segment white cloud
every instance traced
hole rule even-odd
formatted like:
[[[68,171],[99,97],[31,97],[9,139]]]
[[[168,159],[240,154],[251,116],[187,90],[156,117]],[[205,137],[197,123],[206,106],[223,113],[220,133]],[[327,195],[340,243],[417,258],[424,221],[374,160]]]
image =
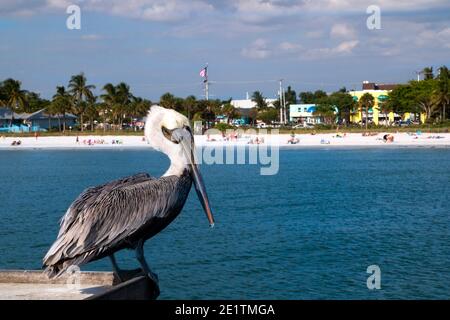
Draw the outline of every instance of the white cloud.
[[[280,49],[283,51],[289,52],[293,52],[301,50],[303,48],[300,44],[288,42],[282,42],[280,45]]]
[[[253,59],[263,59],[268,58],[271,54],[271,50],[269,50],[267,40],[263,39],[258,39],[254,41],[248,46],[249,47],[243,48],[241,52],[242,56]]]
[[[359,41],[355,40],[351,40],[353,41],[346,41],[341,43],[336,47],[332,49],[332,52],[335,53],[341,53],[348,54],[352,52],[355,47],[359,44]]]
[[[44,12],[65,12],[65,8],[72,4],[80,6],[81,10],[94,11],[107,14],[122,16],[154,21],[176,21],[186,19],[196,14],[202,14],[213,10],[213,5],[204,0],[194,0],[190,1],[176,0],[130,0],[126,1],[122,0],[34,0],[28,1],[20,0],[16,1],[8,0],[3,0],[0,3],[0,15],[8,14],[11,15],[18,15],[25,12],[29,15],[38,14]]]
[[[318,0],[194,0],[187,1],[183,0],[65,0],[1,0],[0,5],[0,14],[16,14],[21,13],[34,14],[50,10],[66,8],[70,4],[77,4],[83,9],[99,11],[103,13],[160,21],[169,21],[187,18],[198,12],[200,15],[213,10],[227,10],[231,8],[238,17],[247,21],[260,22],[277,17],[300,16],[306,12],[313,11],[329,14],[338,15],[349,12],[365,14],[365,9],[370,5],[379,5],[383,13],[396,11],[403,12],[442,8],[450,8],[450,2],[446,0]]]
[[[344,23],[338,23],[333,25],[330,32],[330,36],[333,38],[337,38],[354,39],[356,36],[356,30],[352,27]]]
[[[350,55],[353,51],[358,45],[360,41],[354,40],[346,41],[342,42],[335,47],[331,47],[321,48],[310,49],[304,52],[301,57],[308,59],[314,59],[330,57]]]
[[[422,27],[424,28],[415,34],[415,44],[420,47],[429,47],[438,45],[443,47],[450,48],[450,26],[440,30],[438,29],[433,29]]]

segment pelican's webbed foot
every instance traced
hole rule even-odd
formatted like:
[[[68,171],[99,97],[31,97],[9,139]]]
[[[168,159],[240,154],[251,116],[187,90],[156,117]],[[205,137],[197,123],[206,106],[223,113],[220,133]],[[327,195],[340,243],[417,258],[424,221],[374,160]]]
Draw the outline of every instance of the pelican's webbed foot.
[[[160,292],[159,285],[159,281],[158,277],[156,273],[152,272],[145,259],[143,251],[143,241],[139,241],[137,246],[136,249],[136,257],[141,266],[142,270],[154,284],[154,292],[155,298],[159,296]]]
[[[116,261],[114,254],[111,254],[109,257],[112,264],[113,273],[114,273],[119,282],[120,283],[124,282],[126,278],[125,273],[125,272],[120,269]]]

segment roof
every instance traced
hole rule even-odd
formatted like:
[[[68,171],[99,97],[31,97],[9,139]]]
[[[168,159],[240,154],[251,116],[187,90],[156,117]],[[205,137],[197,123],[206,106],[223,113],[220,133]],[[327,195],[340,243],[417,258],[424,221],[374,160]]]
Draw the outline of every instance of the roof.
[[[8,108],[4,107],[0,107],[0,119],[4,120],[8,120],[12,119],[12,115],[14,115],[14,119],[23,119],[21,114],[20,114],[13,112]]]
[[[19,120],[25,120],[30,121],[35,120],[48,119],[49,117],[48,113],[47,113],[45,108],[40,110],[33,113],[19,113],[21,114],[14,112],[14,113],[8,108],[3,107],[1,108],[0,109],[0,119],[4,119],[9,120],[12,118],[12,114],[14,114],[14,119]],[[78,118],[74,115],[70,113],[66,113],[65,118],[68,119],[75,119]],[[49,116],[52,118],[63,118],[63,114],[58,114],[54,115]]]
[[[365,90],[392,90],[399,85],[395,84],[379,84],[371,82],[363,82],[362,89]]]
[[[234,106],[235,108],[246,109],[250,109],[256,107],[256,102],[250,99],[243,99],[239,100],[231,100],[230,104]],[[274,99],[266,98],[265,101],[269,107],[273,106],[273,103],[278,100],[276,99]]]
[[[49,114],[47,113],[45,108],[30,114],[21,114],[23,115],[25,120],[30,120],[28,121],[35,120],[40,120],[47,119],[49,118]],[[70,118],[74,119],[78,118],[76,116],[70,113],[66,113],[65,116],[66,119],[70,119]],[[51,118],[63,118],[63,115],[61,114],[53,114],[55,115],[50,115]]]
[[[290,107],[291,112],[292,112],[296,109],[294,108],[307,108],[307,111],[305,112],[312,113],[316,110],[316,104],[291,104]]]

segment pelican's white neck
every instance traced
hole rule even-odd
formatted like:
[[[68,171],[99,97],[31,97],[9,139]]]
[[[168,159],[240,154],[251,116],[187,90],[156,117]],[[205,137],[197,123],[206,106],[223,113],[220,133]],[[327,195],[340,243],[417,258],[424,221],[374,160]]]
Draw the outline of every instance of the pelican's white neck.
[[[171,158],[171,163],[169,168],[168,169],[163,175],[164,176],[181,176],[187,168],[187,165],[181,161],[173,161]]]

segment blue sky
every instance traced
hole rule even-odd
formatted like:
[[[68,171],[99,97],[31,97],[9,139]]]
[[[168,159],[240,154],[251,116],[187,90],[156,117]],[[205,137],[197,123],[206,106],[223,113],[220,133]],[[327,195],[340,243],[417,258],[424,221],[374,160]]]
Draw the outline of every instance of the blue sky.
[[[244,98],[246,92],[261,90],[267,98],[276,96],[278,83],[273,80],[282,78],[297,91],[321,89],[331,92],[345,86],[350,89],[359,89],[363,80],[378,82],[405,82],[416,77],[414,72],[426,66],[450,65],[450,0],[399,0],[395,1],[355,0],[220,0],[216,1],[198,0],[187,1],[177,0],[72,0],[0,0],[0,79],[11,77],[21,80],[24,88],[40,92],[46,99],[52,96],[57,85],[66,85],[71,75],[84,71],[90,83],[100,88],[106,83],[125,81],[130,85],[134,94],[156,101],[165,92],[169,91],[179,96],[195,95],[201,98],[202,86],[199,70],[208,62],[211,81],[216,81],[211,87],[211,95],[218,98]],[[66,29],[67,7],[76,3],[81,9],[81,30]],[[366,25],[367,16],[366,10],[369,5],[378,5],[381,10],[381,30],[369,30]]]

